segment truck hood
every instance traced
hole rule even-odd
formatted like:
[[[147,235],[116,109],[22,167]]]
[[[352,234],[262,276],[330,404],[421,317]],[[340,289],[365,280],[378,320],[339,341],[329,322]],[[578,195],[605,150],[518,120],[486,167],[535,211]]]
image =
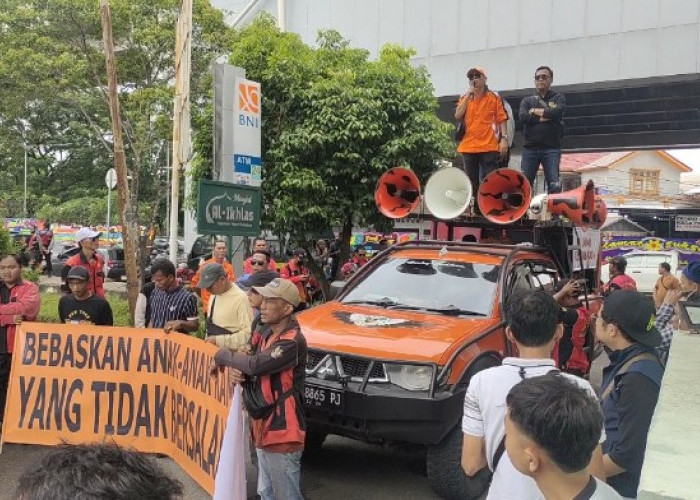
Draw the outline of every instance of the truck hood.
[[[436,314],[402,310],[388,310],[380,307],[360,305],[346,305],[336,301],[332,301],[315,307],[296,316],[310,348],[352,354],[367,357],[391,360],[427,361],[441,364],[445,362],[447,353],[452,345],[459,340],[474,336],[499,323],[498,319],[479,317],[458,317]]]

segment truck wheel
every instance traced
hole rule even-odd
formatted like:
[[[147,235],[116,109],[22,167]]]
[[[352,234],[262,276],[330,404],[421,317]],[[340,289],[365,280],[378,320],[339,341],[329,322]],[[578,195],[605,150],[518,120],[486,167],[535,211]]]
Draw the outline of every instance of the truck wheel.
[[[428,478],[431,486],[439,495],[448,500],[477,499],[485,490],[489,484],[491,476],[489,469],[485,468],[470,478],[464,472],[461,466],[461,461],[463,434],[459,423],[438,445],[428,446],[426,463]]]

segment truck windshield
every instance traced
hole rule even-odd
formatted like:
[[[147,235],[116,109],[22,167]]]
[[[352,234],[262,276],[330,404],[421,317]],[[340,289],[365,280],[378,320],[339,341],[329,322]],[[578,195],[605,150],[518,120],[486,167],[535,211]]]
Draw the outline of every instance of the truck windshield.
[[[490,316],[493,306],[500,266],[494,265],[442,260],[393,258],[389,259],[377,266],[373,272],[347,294],[343,299],[343,303],[369,304],[390,309],[402,309],[419,310],[431,313],[459,316]]]

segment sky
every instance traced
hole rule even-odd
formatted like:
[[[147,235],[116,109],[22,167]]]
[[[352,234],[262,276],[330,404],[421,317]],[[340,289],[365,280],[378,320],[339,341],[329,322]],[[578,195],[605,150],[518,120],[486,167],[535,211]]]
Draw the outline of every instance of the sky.
[[[694,173],[700,173],[700,147],[695,149],[681,149],[667,150],[666,152],[674,156],[679,160],[684,163],[688,166],[693,169]]]

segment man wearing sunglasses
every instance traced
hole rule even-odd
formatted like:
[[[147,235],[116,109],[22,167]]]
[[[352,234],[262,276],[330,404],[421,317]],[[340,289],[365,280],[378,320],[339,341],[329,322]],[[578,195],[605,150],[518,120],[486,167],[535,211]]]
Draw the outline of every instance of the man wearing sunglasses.
[[[75,266],[83,266],[88,270],[89,276],[87,283],[89,292],[103,298],[105,297],[104,288],[104,260],[97,250],[99,247],[99,238],[102,233],[94,231],[87,227],[83,227],[76,233],[75,238],[76,244],[80,247],[80,251],[67,260],[62,271],[62,277],[64,282],[63,291],[70,291],[67,282],[67,277],[71,268]]]
[[[551,90],[553,71],[547,66],[539,66],[534,75],[536,91],[534,95],[524,98],[521,102],[519,110],[519,119],[523,123],[525,139],[521,163],[521,170],[533,186],[540,163],[543,167],[548,194],[561,192],[561,185],[559,177],[559,167],[564,133],[563,118],[566,106],[565,95]]]
[[[458,145],[457,150],[461,155],[463,168],[469,177],[474,194],[478,193],[479,185],[484,177],[497,168],[499,159],[506,156],[508,152],[508,145],[507,124],[508,116],[507,111],[500,96],[488,89],[486,70],[481,67],[475,67],[468,70],[467,75],[469,86],[467,92],[460,97],[455,113],[455,119],[459,122],[463,121],[466,129],[464,134]]]

